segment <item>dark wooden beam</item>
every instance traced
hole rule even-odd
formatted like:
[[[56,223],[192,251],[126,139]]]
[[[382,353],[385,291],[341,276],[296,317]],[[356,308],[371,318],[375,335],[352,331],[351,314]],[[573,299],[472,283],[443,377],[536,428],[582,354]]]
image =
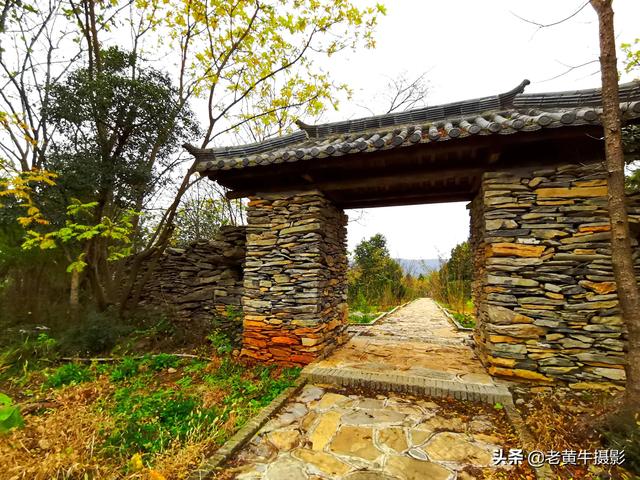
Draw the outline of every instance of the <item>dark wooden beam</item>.
[[[443,181],[448,179],[473,178],[480,176],[485,169],[479,168],[459,168],[455,169],[443,169],[400,171],[396,173],[383,175],[371,175],[367,176],[367,172],[361,172],[360,178],[339,177],[330,181],[314,181],[310,175],[302,176],[305,181],[298,184],[292,184],[290,179],[286,184],[273,183],[242,190],[234,190],[227,192],[227,198],[232,199],[242,198],[254,195],[258,193],[272,193],[284,190],[300,188],[311,188],[327,192],[346,191],[373,188],[394,188],[411,185],[430,183],[436,181]]]
[[[344,209],[371,208],[390,206],[399,206],[423,204],[448,203],[452,202],[471,201],[474,195],[471,191],[452,191],[447,193],[440,192],[432,194],[408,195],[404,196],[380,196],[368,198],[356,199],[348,199],[342,200],[338,199],[334,199],[335,204]]]

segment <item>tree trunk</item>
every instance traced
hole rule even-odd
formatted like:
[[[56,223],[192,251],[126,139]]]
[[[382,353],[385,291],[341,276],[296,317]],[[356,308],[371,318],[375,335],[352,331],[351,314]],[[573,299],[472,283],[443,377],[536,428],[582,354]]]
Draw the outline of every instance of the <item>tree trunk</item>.
[[[635,412],[640,411],[640,297],[634,269],[630,239],[630,233],[625,203],[624,158],[621,131],[621,115],[619,103],[618,77],[613,18],[612,0],[591,0],[591,4],[597,13],[599,21],[600,60],[602,83],[602,103],[603,109],[602,122],[604,131],[606,162],[608,177],[608,205],[611,227],[612,262],[621,310],[628,332],[628,347],[626,371],[627,383],[625,398],[626,407]]]
[[[69,302],[72,318],[77,319],[79,308],[79,298],[80,276],[80,272],[75,269],[71,272]]]

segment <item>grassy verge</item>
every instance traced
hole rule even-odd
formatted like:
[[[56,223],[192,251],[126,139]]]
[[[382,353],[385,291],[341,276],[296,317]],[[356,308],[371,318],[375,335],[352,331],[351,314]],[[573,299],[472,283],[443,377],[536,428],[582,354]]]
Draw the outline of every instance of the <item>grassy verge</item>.
[[[0,390],[7,392],[22,409],[25,426],[5,433],[0,444],[0,471],[12,478],[17,475],[34,479],[65,478],[151,478],[155,480],[182,478],[206,456],[211,454],[254,415],[294,382],[300,369],[285,369],[263,366],[248,366],[234,360],[230,353],[232,349],[220,334],[212,337],[212,345],[205,359],[185,359],[171,354],[145,355],[140,358],[126,357],[114,362],[102,363],[63,363],[36,370],[25,370],[12,375],[5,375]]]
[[[451,305],[444,303],[438,302],[440,306],[447,310],[452,316],[462,327],[469,328],[475,328],[476,324],[475,317],[469,312],[473,312],[473,304],[469,299],[462,310],[453,308]]]
[[[368,306],[365,308],[350,310],[348,318],[350,324],[369,324],[373,322],[377,317],[384,313],[391,311],[395,306],[385,308],[381,308],[376,306]]]

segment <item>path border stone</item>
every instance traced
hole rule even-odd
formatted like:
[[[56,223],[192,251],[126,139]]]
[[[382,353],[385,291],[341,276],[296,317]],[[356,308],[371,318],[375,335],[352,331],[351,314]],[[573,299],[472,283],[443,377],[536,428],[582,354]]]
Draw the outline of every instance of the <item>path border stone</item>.
[[[191,473],[187,480],[206,480],[211,479],[214,474],[218,472],[224,463],[225,463],[247,443],[266,423],[275,414],[287,403],[290,398],[297,394],[308,381],[307,377],[301,375],[295,382],[293,386],[289,387],[282,392],[267,406],[262,409],[257,415],[252,418],[226,442],[210,457],[203,462],[195,471]]]
[[[317,367],[312,364],[304,368],[301,374],[311,383],[331,384],[343,387],[359,388],[382,392],[392,392],[435,397],[451,397],[459,400],[478,401],[491,404],[512,402],[512,395],[504,385],[493,385],[475,384],[392,373],[369,372],[347,368],[331,368]]]

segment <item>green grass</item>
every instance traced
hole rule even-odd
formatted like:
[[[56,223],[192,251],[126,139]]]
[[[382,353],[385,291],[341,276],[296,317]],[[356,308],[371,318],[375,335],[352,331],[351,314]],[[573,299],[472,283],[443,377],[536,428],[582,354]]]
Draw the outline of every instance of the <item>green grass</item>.
[[[363,313],[360,315],[356,314],[356,312],[350,312],[348,319],[350,324],[369,324],[375,320],[380,314],[379,312],[369,313]],[[362,312],[357,312],[360,313]]]
[[[455,319],[457,320],[460,325],[466,328],[475,328],[476,324],[475,319],[471,316],[472,315],[455,312],[450,312]]]
[[[139,454],[146,465],[153,465],[155,457],[171,446],[181,446],[188,442],[212,442],[219,446],[285,389],[293,385],[300,372],[299,368],[283,369],[265,365],[249,366],[236,362],[231,355],[232,347],[230,339],[226,335],[218,333],[208,336],[211,346],[206,354],[219,359],[214,363],[201,359],[184,359],[172,354],[145,355],[141,357],[126,356],[114,363],[65,363],[52,367],[44,367],[57,360],[38,361],[35,354],[52,346],[45,338],[19,346],[19,351],[11,350],[11,360],[29,357],[30,365],[41,364],[39,371],[28,370],[28,374],[18,369],[10,379],[20,378],[20,393],[30,392],[37,397],[49,398],[55,389],[93,382],[94,390],[100,392],[91,406],[92,411],[101,418],[101,430],[96,432],[96,455],[117,460],[125,471],[132,455]]]
[[[207,438],[220,445],[233,433],[289,386],[293,385],[300,372],[300,368],[290,368],[276,371],[275,367],[259,365],[251,367],[238,363],[227,354],[222,357],[219,368],[211,369],[209,362],[197,359],[182,360],[174,355],[164,354],[153,356],[147,355],[140,358],[126,357],[116,363],[87,365],[71,363],[44,370],[45,379],[40,392],[44,394],[50,389],[92,381],[104,376],[114,388],[110,394],[95,404],[95,408],[105,416],[105,429],[101,432],[104,443],[97,448],[104,455],[126,459],[137,453],[148,463],[152,463],[153,456],[167,449],[171,443]],[[221,392],[220,400],[206,407],[203,401],[204,393],[214,391]],[[214,348],[226,351],[224,339],[217,335]]]
[[[56,388],[68,385],[78,384],[89,381],[95,378],[94,373],[88,366],[74,363],[67,363],[54,370],[49,374],[48,374],[44,384],[45,387]]]

